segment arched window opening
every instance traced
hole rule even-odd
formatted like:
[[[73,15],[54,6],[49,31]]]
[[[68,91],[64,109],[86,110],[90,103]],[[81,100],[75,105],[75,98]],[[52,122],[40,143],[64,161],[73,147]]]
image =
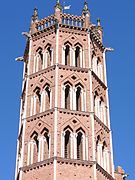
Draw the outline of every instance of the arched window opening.
[[[68,85],[66,85],[65,90],[65,109],[70,109],[70,86]]]
[[[69,67],[70,63],[70,46],[68,45],[66,45],[65,54],[65,65],[68,65]]]
[[[40,111],[41,102],[41,98],[40,89],[38,87],[35,91],[36,99],[36,113],[39,113]]]
[[[36,151],[38,154],[39,150],[39,141],[37,136],[36,136],[33,138],[36,144]]]
[[[37,63],[38,69],[39,70],[43,69],[42,68],[43,62],[43,55],[42,48],[39,48],[37,52],[38,52],[38,54],[37,59],[38,57],[37,61],[38,65]]]
[[[70,132],[68,129],[65,133],[65,147],[64,152],[65,158],[70,158],[70,148],[71,150],[70,143]]]
[[[44,155],[44,159],[48,159],[49,157],[49,147],[50,149],[49,144],[49,134],[48,133],[50,132],[45,132],[44,135],[44,153],[43,151]]]
[[[51,48],[49,46],[47,49],[47,67],[51,66],[51,55],[52,57],[51,52]]]
[[[39,143],[37,131],[36,133],[35,130],[31,137],[31,145],[30,152],[31,156],[30,154],[31,162],[30,164],[35,163],[38,161],[39,146]]]
[[[45,89],[46,93],[46,109],[50,109],[50,87],[48,85]]]
[[[99,135],[97,136],[96,147],[97,159],[97,163],[101,165],[102,159],[102,145],[101,140]]]
[[[75,67],[80,67],[80,47],[77,46],[75,52]]]
[[[77,111],[81,111],[82,107],[81,106],[82,101],[81,103],[81,88],[79,87],[77,87],[76,96],[76,109]]]
[[[77,137],[77,157],[78,161],[80,158],[82,161],[83,157],[83,145],[82,138],[83,134],[80,132],[78,132]]]

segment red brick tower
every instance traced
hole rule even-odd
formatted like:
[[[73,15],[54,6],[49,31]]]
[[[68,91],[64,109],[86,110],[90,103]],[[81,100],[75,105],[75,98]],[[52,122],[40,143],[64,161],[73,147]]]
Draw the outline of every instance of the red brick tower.
[[[106,69],[105,52],[111,50],[104,47],[102,43],[102,29],[99,19],[97,25],[91,23],[90,18],[90,13],[86,0],[85,2],[81,17],[62,13],[62,6],[58,0],[55,7],[55,14],[41,20],[38,19],[38,13],[36,8],[32,17],[30,32],[24,34],[27,38],[27,42],[24,57],[24,75],[22,93],[20,122],[18,142],[16,168],[16,180],[86,180],[114,180],[114,171],[112,145],[112,137],[110,127],[109,107],[106,74]],[[123,180],[124,173],[121,169],[122,174],[117,171],[117,179]]]

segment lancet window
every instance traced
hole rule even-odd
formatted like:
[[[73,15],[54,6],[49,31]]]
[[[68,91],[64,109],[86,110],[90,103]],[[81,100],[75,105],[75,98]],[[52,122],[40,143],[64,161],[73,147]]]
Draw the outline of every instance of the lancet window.
[[[65,109],[70,109],[70,86],[67,84],[65,87]]]
[[[97,92],[95,92],[94,101],[95,114],[106,126],[106,107],[104,101],[102,97],[99,97]]]
[[[32,96],[31,97],[31,103],[30,114],[31,116],[36,114],[40,112],[41,100],[41,91],[39,87],[36,87],[34,91],[33,92]]]
[[[75,110],[80,111],[86,111],[86,94],[83,86],[79,83],[79,85],[78,83],[75,87],[75,91],[76,95],[75,100],[76,104],[75,105]]]
[[[27,165],[28,165],[38,162],[42,161],[49,158],[50,156],[50,139],[49,130],[46,128],[44,128],[42,132],[40,133],[42,134],[38,134],[38,133],[34,131],[30,138],[30,141],[28,143],[28,154]]]
[[[71,46],[67,45],[65,47],[65,65],[69,65],[68,66],[70,65],[70,47]]]
[[[75,67],[80,67],[80,47],[78,45],[75,50]]]
[[[103,81],[103,66],[99,57],[96,56],[95,53],[92,55],[92,67],[95,74]]]
[[[109,156],[109,153],[106,142],[104,142],[106,141],[102,142],[99,135],[97,138],[96,146],[97,158],[97,163],[101,166],[108,172],[110,172]]]
[[[28,154],[27,165],[29,165],[37,162],[38,160],[39,147],[38,134],[38,133],[34,131],[32,135],[31,134],[31,138],[28,144]]]
[[[49,84],[46,84],[44,88],[43,89],[41,96],[41,112],[45,111],[51,108],[51,104],[52,98],[51,100],[52,96],[52,92]]]
[[[40,71],[42,69],[43,61],[43,49],[39,47],[36,52],[36,53],[34,57],[34,63],[33,68],[34,66],[33,73]]]
[[[88,146],[88,140],[85,133],[82,128],[80,128],[77,130],[73,132],[73,130],[69,127],[71,126],[67,126],[62,133],[61,147],[62,153],[62,157],[67,158],[71,158],[72,160],[72,158],[80,160],[87,160],[88,158],[88,150],[87,152]]]
[[[83,86],[79,83],[75,86],[73,86],[68,82],[67,82],[63,85],[62,86],[62,99],[61,97],[62,103],[62,108],[73,110],[80,111],[86,111],[86,92]]]

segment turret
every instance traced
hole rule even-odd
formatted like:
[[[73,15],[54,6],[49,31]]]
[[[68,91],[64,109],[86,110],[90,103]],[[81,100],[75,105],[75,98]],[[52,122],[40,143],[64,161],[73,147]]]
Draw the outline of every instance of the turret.
[[[84,25],[85,27],[89,27],[90,23],[90,10],[89,10],[87,1],[85,0],[84,5],[84,7],[82,11],[82,15],[85,19]]]

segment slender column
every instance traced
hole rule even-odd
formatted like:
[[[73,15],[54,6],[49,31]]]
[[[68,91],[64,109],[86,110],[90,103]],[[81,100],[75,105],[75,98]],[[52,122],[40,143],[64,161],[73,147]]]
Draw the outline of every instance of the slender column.
[[[65,48],[66,50],[65,46],[62,46],[62,64],[65,65]]]
[[[52,88],[50,91],[50,110],[52,107]]]
[[[61,145],[61,155],[64,159],[65,155],[64,153],[65,149],[65,132],[62,132],[62,136]]]
[[[103,146],[102,144],[99,144],[100,148],[99,146],[100,156],[100,164],[102,168],[103,165],[103,154],[102,150]]]
[[[76,89],[77,88],[73,87],[73,110],[76,110]]]
[[[82,54],[82,67],[85,68],[85,51],[83,49]]]
[[[74,138],[73,136],[74,140],[74,159],[77,159],[77,135],[78,134],[74,133]]]
[[[100,77],[103,82],[103,67],[101,63],[100,68]]]
[[[46,51],[45,56],[45,68],[47,68],[47,65],[48,61],[47,63],[48,59],[48,51]]]
[[[34,101],[34,97],[32,95],[31,98],[31,103],[30,112],[30,116],[34,115],[33,114]]]
[[[30,165],[30,141],[28,144],[28,154],[27,161],[27,165]]]
[[[73,91],[71,86],[70,88],[70,110],[72,110],[73,104],[72,106],[73,102]]]
[[[75,65],[75,48],[72,48],[73,54],[73,58],[72,61],[74,67]]]
[[[51,134],[49,134],[49,157],[48,158],[52,157],[51,156]]]
[[[100,144],[98,142],[97,147],[97,161],[99,165],[101,161],[100,150]]]
[[[38,137],[39,144],[38,157],[38,162],[42,161],[41,160],[41,156],[42,144],[42,136]]]
[[[110,163],[109,152],[106,148],[106,166],[107,168],[106,169],[109,174],[110,172]]]
[[[39,68],[39,55],[37,55],[36,62],[36,72],[38,72]]]
[[[44,51],[43,54],[43,62],[42,69],[45,69],[45,65],[46,55],[46,51]]]
[[[34,95],[34,101],[33,112],[34,116],[36,113],[36,106],[37,100],[36,99],[36,95]]]
[[[86,142],[86,159],[88,162],[88,136],[87,135],[85,140]]]
[[[103,110],[103,121],[106,126],[106,108],[104,103]]]
[[[84,90],[84,111],[87,111],[87,99],[86,94],[86,90]]]
[[[81,105],[82,103],[81,111],[84,111],[84,93],[82,88],[81,91],[81,102],[82,100]]]
[[[64,108],[65,108],[65,86],[63,84],[62,86],[61,90],[62,88],[62,92],[61,95],[62,93],[61,97],[62,95],[61,100],[61,107]]]
[[[83,64],[82,59],[83,61],[82,56],[82,49],[80,49],[80,67],[83,67]]]
[[[106,160],[106,150],[104,149],[102,153],[103,155],[102,159],[103,157],[103,167],[106,171],[106,164],[107,166],[106,162],[107,158]]]
[[[83,160],[86,160],[86,147],[85,140],[85,136],[84,133],[82,139],[83,137]]]
[[[70,155],[70,158],[73,159],[73,134],[71,132],[70,137],[70,148],[71,146],[70,153],[71,151]]]

